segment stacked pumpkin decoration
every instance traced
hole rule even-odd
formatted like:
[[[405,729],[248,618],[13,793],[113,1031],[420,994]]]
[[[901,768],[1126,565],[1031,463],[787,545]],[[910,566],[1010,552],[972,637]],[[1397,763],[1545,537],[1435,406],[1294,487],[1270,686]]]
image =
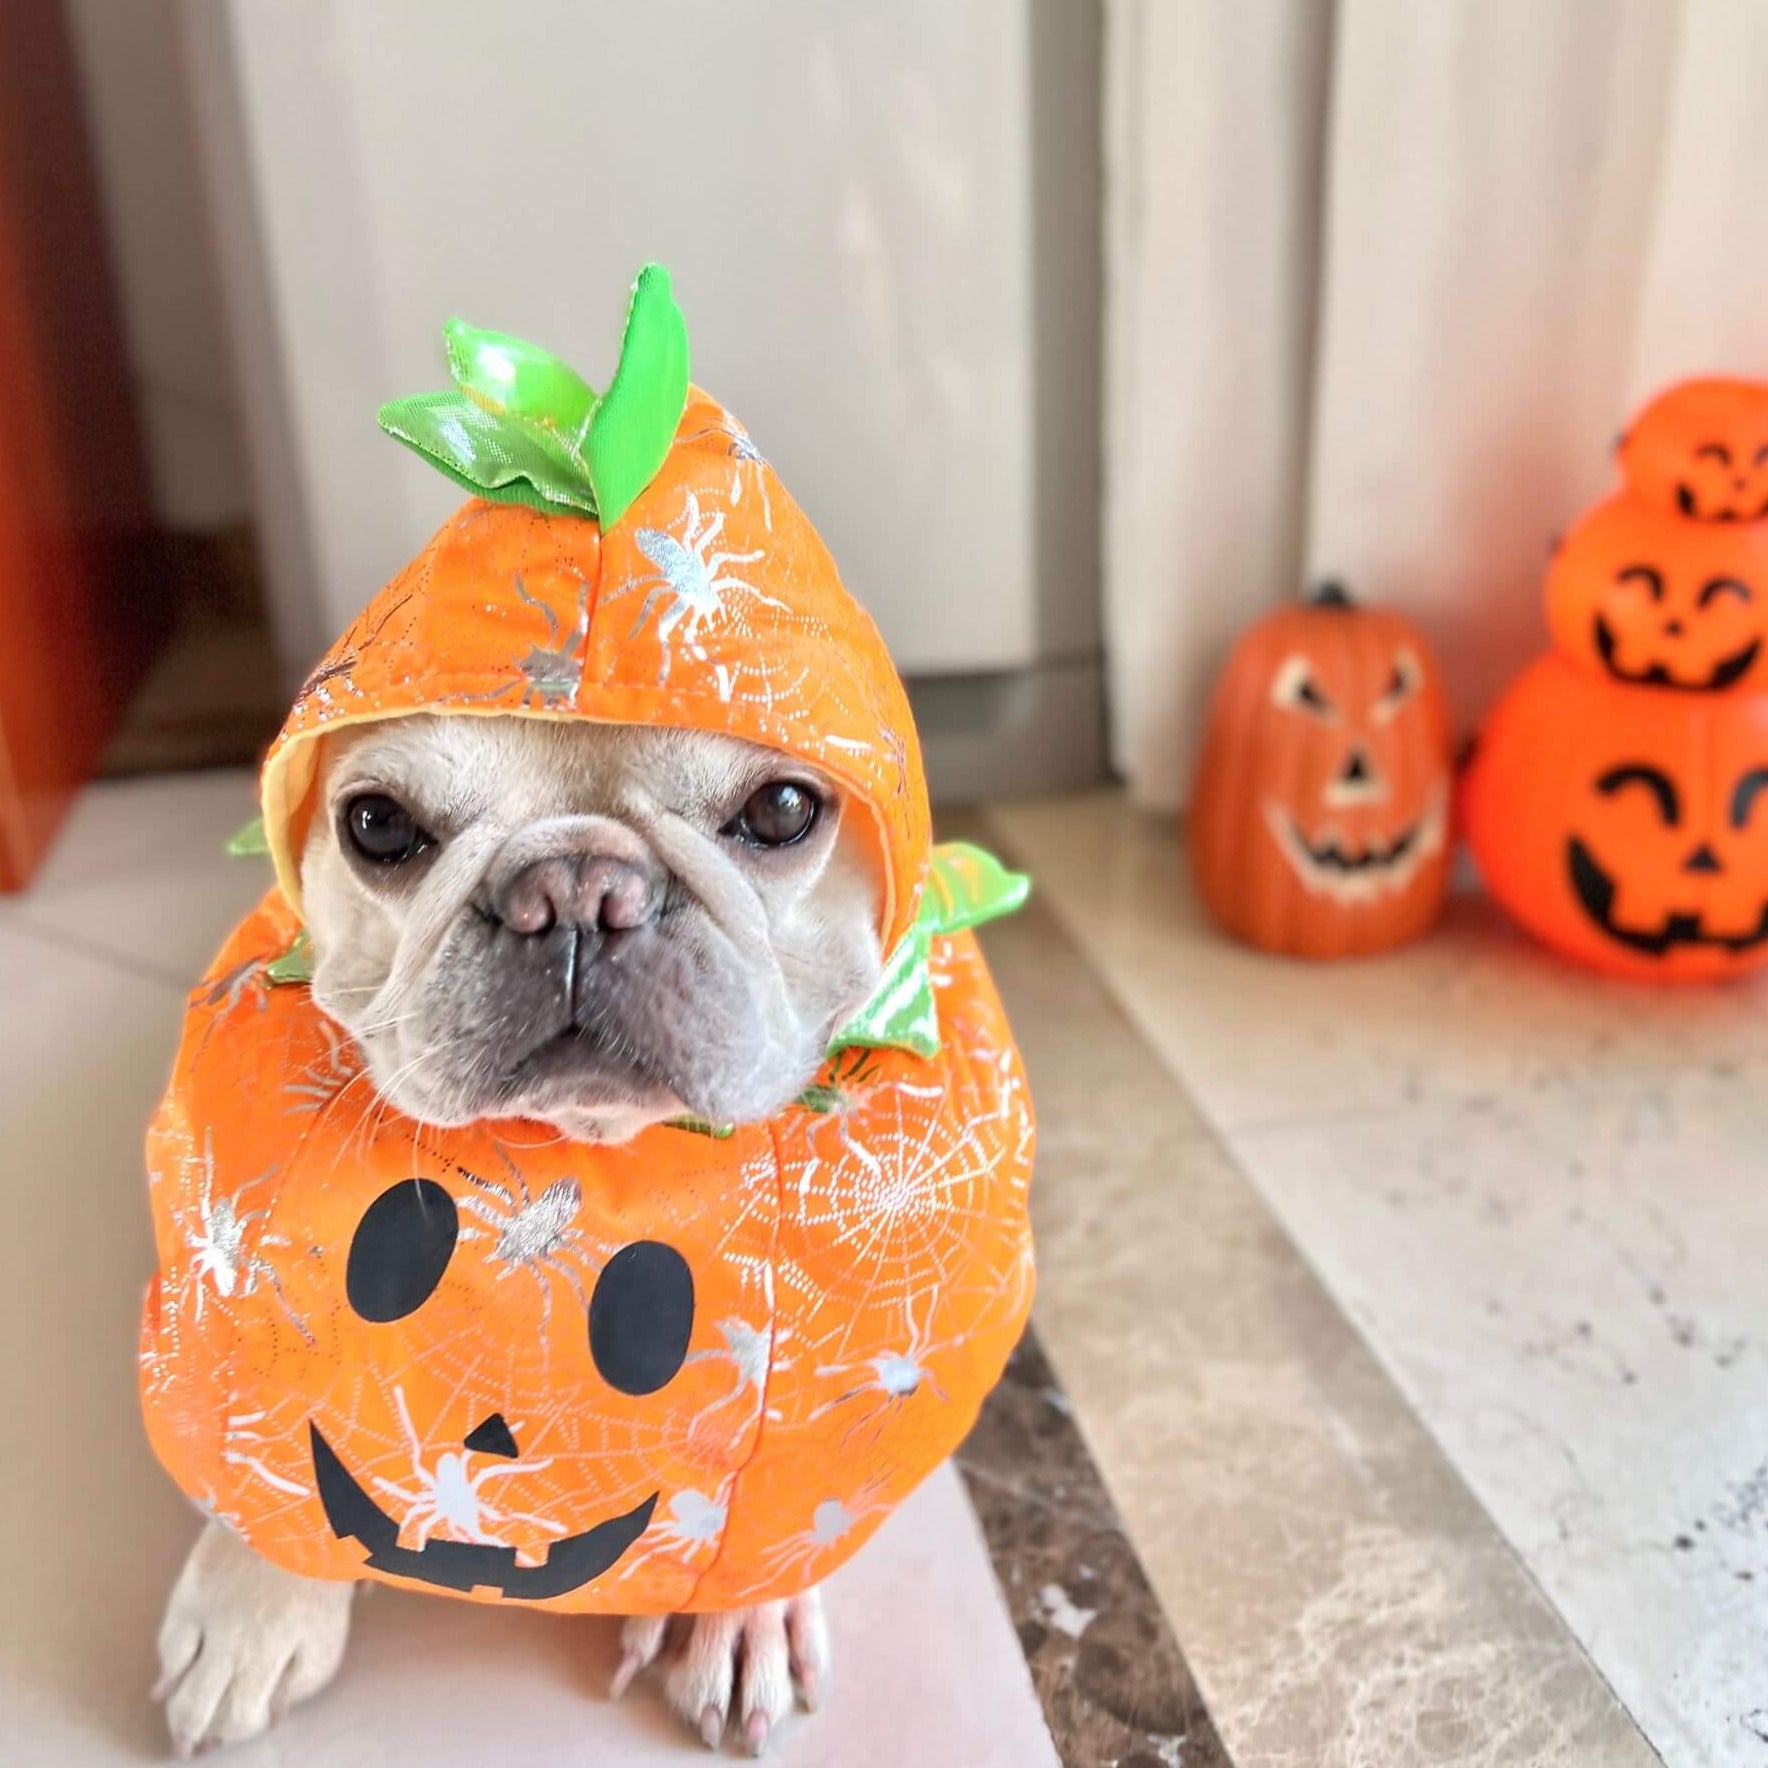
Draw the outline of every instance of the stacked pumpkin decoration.
[[[1489,713],[1465,776],[1461,809],[1465,831],[1490,892],[1523,927],[1565,954],[1611,973],[1660,981],[1724,978],[1768,963],[1768,383],[1713,378],[1674,385],[1642,409],[1617,446],[1622,485],[1584,514],[1556,550],[1544,591],[1554,650],[1527,668]]]
[[[1328,583],[1305,602],[1275,609],[1243,632],[1217,682],[1187,819],[1188,847],[1199,895],[1214,918],[1232,935],[1265,950],[1318,959],[1379,952],[1418,935],[1437,917],[1446,886],[1450,776],[1448,720],[1439,669],[1420,633],[1396,613],[1354,606],[1342,587]]]

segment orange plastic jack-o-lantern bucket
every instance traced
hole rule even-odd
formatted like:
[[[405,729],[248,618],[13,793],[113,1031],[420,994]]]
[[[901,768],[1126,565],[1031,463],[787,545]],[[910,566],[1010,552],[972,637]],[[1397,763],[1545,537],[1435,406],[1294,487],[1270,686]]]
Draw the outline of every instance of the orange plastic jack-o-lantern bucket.
[[[1576,523],[1556,550],[1548,574],[1544,598],[1553,639],[1563,653],[1615,680],[1635,685],[1702,694],[1757,687],[1768,672],[1768,524],[1689,520],[1626,492],[1599,502]]]
[[[1616,448],[1624,484],[1637,498],[1664,512],[1701,522],[1744,523],[1768,519],[1768,381],[1714,377],[1683,381],[1660,392],[1634,418]]]
[[[1508,913],[1551,947],[1604,971],[1658,982],[1734,977],[1768,962],[1768,695],[1738,694],[1691,697],[1614,684],[1550,653],[1536,661],[1502,696],[1486,718],[1463,781],[1461,820],[1487,887]]]

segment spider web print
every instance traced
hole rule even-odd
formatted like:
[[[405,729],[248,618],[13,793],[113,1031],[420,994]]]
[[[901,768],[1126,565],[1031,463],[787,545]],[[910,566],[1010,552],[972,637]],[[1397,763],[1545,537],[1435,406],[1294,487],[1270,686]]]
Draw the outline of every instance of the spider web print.
[[[806,1589],[855,1552],[926,1471],[958,1444],[1024,1326],[1034,1283],[1026,1210],[1033,1138],[1028,1090],[975,942],[963,936],[934,945],[934,980],[945,1004],[963,1009],[944,1025],[946,1044],[934,1068],[894,1050],[831,1063],[822,1081],[839,1102],[828,1114],[794,1114],[791,1136],[781,1134],[783,1209],[778,1268],[781,1316],[799,1324],[790,1379],[774,1382],[760,1456],[740,1475],[727,1551],[695,1600],[713,1607]]]

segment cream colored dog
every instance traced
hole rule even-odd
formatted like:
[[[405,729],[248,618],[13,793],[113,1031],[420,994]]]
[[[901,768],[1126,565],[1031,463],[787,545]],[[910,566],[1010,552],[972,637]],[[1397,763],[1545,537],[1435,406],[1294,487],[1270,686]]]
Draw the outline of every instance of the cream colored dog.
[[[816,1073],[831,1035],[880,981],[879,880],[832,784],[804,765],[738,740],[701,733],[494,717],[411,717],[329,738],[321,778],[323,804],[303,856],[302,883],[315,961],[314,1000],[357,1040],[379,1094],[396,1109],[437,1127],[505,1115],[546,1121],[577,1141],[619,1141],[684,1112],[718,1121],[763,1120],[786,1106]],[[305,1579],[263,1561],[219,1523],[207,1525],[175,1586],[158,1643],[169,1728],[179,1754],[254,1736],[333,1677],[347,1640],[353,1585]],[[816,1591],[732,1614],[627,1621],[613,1693],[662,1659],[668,1704],[715,1749],[730,1721],[756,1753],[799,1695],[814,1705],[829,1653]]]

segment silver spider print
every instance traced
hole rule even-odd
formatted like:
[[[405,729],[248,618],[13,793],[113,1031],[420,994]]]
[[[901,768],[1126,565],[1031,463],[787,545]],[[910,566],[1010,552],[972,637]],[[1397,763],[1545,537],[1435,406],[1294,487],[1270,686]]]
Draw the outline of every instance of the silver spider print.
[[[517,688],[517,706],[548,710],[574,699],[582,681],[589,621],[589,584],[580,575],[577,617],[569,636],[564,634],[558,615],[549,604],[530,593],[519,575],[512,582],[517,597],[541,613],[547,625],[547,642],[531,648],[517,663],[522,681],[507,683],[484,694],[462,696],[469,701],[494,700]]]
[[[881,1495],[882,1483],[876,1481],[865,1483],[849,1501],[830,1496],[815,1505],[809,1526],[775,1545],[761,1558],[762,1574],[757,1587],[777,1582],[784,1575],[807,1579],[819,1556],[842,1542],[854,1528],[888,1506]]]
[[[196,1060],[201,1060],[216,1032],[242,1002],[250,997],[256,1011],[263,1012],[268,1008],[268,969],[270,960],[260,954],[246,959],[199,986],[193,998],[202,1007],[214,1009],[197,1045]]]
[[[225,1419],[222,1458],[227,1464],[244,1468],[278,1492],[297,1498],[310,1496],[309,1488],[273,1470],[264,1459],[283,1439],[283,1433],[259,1429],[271,1418],[268,1408],[251,1412],[229,1414]]]
[[[733,508],[742,500],[745,467],[753,469],[756,487],[761,501],[764,525],[770,535],[773,530],[771,503],[767,482],[768,463],[744,428],[732,418],[725,423],[711,425],[684,439],[690,444],[711,437],[722,438],[726,443],[725,453],[734,462],[730,495]]]
[[[218,975],[204,985],[199,985],[199,1005],[210,1008],[218,1008],[224,1014],[232,1011],[250,991],[255,997],[255,1004],[261,1012],[268,1004],[261,978],[268,961],[261,956],[252,956]]]
[[[432,1467],[425,1463],[423,1445],[413,1425],[403,1388],[394,1386],[394,1399],[410,1458],[411,1478],[406,1484],[375,1476],[375,1483],[385,1494],[407,1506],[401,1532],[420,1550],[439,1532],[443,1538],[492,1546],[511,1545],[486,1525],[526,1524],[556,1534],[560,1526],[547,1518],[494,1506],[485,1490],[492,1482],[516,1474],[532,1474],[551,1466],[551,1458],[503,1460],[474,1469],[471,1465],[474,1450],[439,1452]]]
[[[286,1115],[319,1113],[332,1104],[353,1081],[361,1077],[362,1071],[355,1059],[352,1044],[328,1023],[322,1023],[326,1048],[311,1061],[295,1080],[282,1089],[291,1102],[286,1108]]]
[[[749,1416],[750,1420],[758,1413],[775,1422],[782,1416],[778,1407],[764,1407],[770,1373],[792,1369],[796,1358],[782,1354],[794,1337],[791,1327],[779,1332],[769,1327],[755,1327],[736,1317],[719,1321],[716,1327],[725,1344],[695,1351],[686,1358],[687,1365],[705,1361],[727,1363],[737,1379],[733,1389],[706,1404],[694,1418],[695,1428],[739,1397],[752,1392],[754,1409]]]
[[[505,1184],[462,1169],[466,1179],[483,1194],[462,1196],[459,1207],[484,1225],[462,1229],[461,1240],[491,1239],[489,1258],[504,1267],[495,1274],[498,1282],[518,1270],[527,1271],[542,1288],[544,1321],[550,1325],[552,1290],[546,1279],[548,1273],[564,1277],[583,1309],[589,1307],[580,1272],[567,1258],[581,1245],[582,1233],[572,1225],[581,1209],[581,1188],[576,1178],[557,1179],[534,1197],[518,1170],[504,1157],[511,1181]]]
[[[205,1134],[202,1183],[197,1201],[197,1225],[185,1238],[190,1254],[189,1281],[195,1285],[194,1316],[200,1322],[205,1308],[205,1282],[221,1301],[253,1295],[261,1282],[269,1287],[291,1323],[311,1344],[312,1334],[288,1304],[275,1269],[263,1255],[266,1248],[289,1246],[287,1238],[258,1229],[255,1245],[247,1246],[248,1233],[270,1216],[269,1207],[247,1210],[240,1207],[243,1197],[271,1177],[274,1167],[247,1184],[233,1197],[216,1197],[212,1134]]]
[[[671,642],[679,632],[681,643],[697,653],[701,627],[726,613],[727,597],[737,592],[769,607],[786,611],[786,604],[768,596],[733,569],[763,557],[763,550],[737,553],[717,549],[726,518],[721,510],[703,518],[695,492],[686,493],[680,536],[660,528],[638,528],[634,542],[654,570],[623,585],[608,600],[644,590],[647,594],[630,636],[636,637],[655,616],[655,629],[660,647],[659,683],[667,683],[671,664]]]
[[[809,1416],[811,1422],[865,1394],[882,1395],[886,1407],[894,1407],[914,1398],[924,1385],[943,1403],[948,1397],[927,1366],[930,1357],[961,1347],[968,1334],[933,1343],[930,1338],[935,1298],[929,1294],[925,1320],[917,1322],[913,1295],[905,1299],[905,1348],[846,1364],[820,1365],[815,1372],[819,1378],[860,1376],[858,1383],[815,1409]]]

